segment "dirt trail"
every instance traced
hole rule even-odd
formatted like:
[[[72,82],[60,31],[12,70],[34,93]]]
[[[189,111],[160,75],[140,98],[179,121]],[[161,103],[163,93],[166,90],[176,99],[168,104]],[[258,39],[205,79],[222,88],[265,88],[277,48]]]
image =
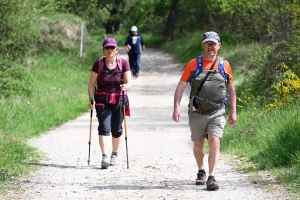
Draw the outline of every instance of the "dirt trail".
[[[72,200],[95,199],[131,199],[163,199],[167,200],[172,199],[182,200],[191,199],[218,199],[222,200],[245,199],[255,200],[276,199],[292,199],[285,196],[281,187],[276,187],[276,190],[266,192],[264,185],[254,183],[248,174],[235,172],[222,155],[219,165],[217,179],[220,185],[220,191],[207,191],[204,186],[198,186],[194,185],[197,171],[197,167],[193,155],[187,116],[188,93],[187,89],[181,105],[183,116],[180,123],[173,122],[171,118],[173,110],[173,95],[182,71],[182,65],[171,56],[165,53],[148,48],[142,55],[141,74],[139,78],[133,80],[132,88],[129,92],[132,117],[127,118],[129,165],[130,169],[127,169],[125,143],[124,137],[119,154],[121,164],[104,170],[100,169],[101,155],[98,142],[97,129],[97,121],[94,114],[91,150],[91,165],[87,165],[88,152],[89,112],[53,130],[46,133],[40,137],[28,142],[46,154],[48,158],[40,162],[41,169],[22,181],[22,193],[18,195],[14,194],[9,199],[43,200],[54,199]],[[124,49],[120,49],[119,54],[127,59]]]

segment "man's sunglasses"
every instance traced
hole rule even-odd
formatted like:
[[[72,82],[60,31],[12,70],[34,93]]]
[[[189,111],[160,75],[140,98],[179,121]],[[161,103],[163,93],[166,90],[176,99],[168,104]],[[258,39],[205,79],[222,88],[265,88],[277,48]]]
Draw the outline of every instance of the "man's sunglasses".
[[[113,50],[117,47],[113,46],[108,46],[103,48],[106,50],[110,50],[108,49]]]

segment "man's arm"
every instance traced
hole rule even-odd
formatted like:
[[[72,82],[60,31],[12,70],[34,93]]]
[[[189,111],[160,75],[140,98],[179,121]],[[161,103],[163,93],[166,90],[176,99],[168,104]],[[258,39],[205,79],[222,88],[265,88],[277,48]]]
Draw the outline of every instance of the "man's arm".
[[[130,42],[129,41],[129,37],[130,37],[129,35],[126,39],[125,44],[125,48],[128,53],[131,49]]]
[[[172,117],[175,122],[179,122],[180,120],[180,115],[181,117],[180,110],[180,103],[182,98],[183,92],[186,87],[188,83],[183,81],[180,81],[177,86],[174,96],[174,111]]]
[[[228,119],[228,123],[232,125],[234,125],[237,119],[236,114],[236,95],[235,88],[233,83],[229,84],[228,85],[229,96],[230,108],[230,114]]]

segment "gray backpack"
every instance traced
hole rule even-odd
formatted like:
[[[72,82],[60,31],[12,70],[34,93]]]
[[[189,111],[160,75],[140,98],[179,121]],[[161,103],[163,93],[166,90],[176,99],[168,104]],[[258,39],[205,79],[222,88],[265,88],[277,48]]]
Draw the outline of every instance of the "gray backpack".
[[[191,88],[189,108],[189,112],[191,112],[194,106],[198,113],[203,114],[212,114],[219,110],[227,105],[228,99],[228,91],[227,87],[228,83],[228,75],[225,73],[224,66],[225,59],[220,58],[219,66],[219,70],[212,70],[218,58],[217,57],[209,70],[202,70],[202,56],[200,56],[196,58],[197,60],[197,68],[192,78],[191,83]]]

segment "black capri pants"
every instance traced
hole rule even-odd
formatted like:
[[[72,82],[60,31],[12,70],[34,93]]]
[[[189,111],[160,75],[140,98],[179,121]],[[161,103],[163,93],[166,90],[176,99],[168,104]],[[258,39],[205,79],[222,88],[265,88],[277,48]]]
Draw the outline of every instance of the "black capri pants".
[[[124,116],[123,113],[122,105],[122,101],[120,101],[116,104],[112,104],[104,103],[98,104],[100,103],[96,103],[96,108],[97,116],[99,124],[98,129],[98,135],[109,136],[111,131],[112,137],[117,138],[118,138],[122,135],[123,129],[122,125]]]

